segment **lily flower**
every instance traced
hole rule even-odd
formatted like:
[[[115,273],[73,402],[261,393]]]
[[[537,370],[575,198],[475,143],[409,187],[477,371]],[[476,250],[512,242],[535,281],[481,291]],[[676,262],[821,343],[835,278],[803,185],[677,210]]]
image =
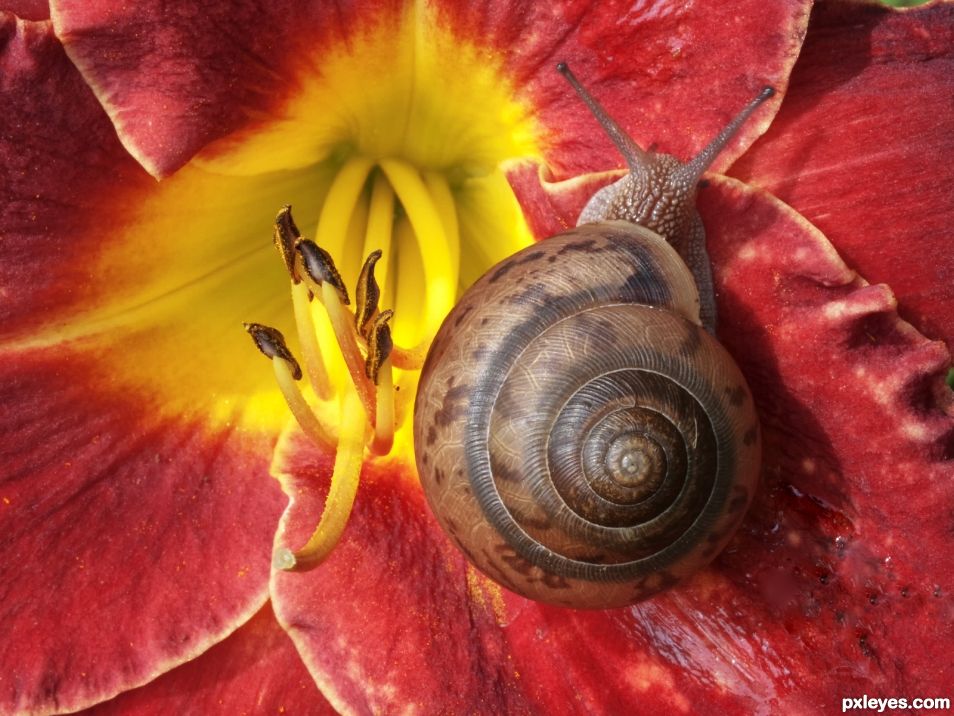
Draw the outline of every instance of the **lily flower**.
[[[798,1],[634,5],[591,2],[184,3],[54,0],[6,3],[0,14],[0,193],[0,625],[0,713],[108,712],[727,713],[811,712],[838,708],[851,697],[951,697],[950,637],[954,616],[952,409],[944,378],[950,366],[952,255],[943,239],[952,218],[952,5],[902,12],[849,2]],[[725,553],[684,585],[627,609],[585,613],[532,603],[499,587],[472,568],[440,531],[417,484],[409,425],[420,360],[458,294],[500,258],[573,224],[588,196],[622,174],[622,160],[553,68],[566,60],[636,141],[683,158],[696,152],[766,83],[779,91],[760,120],[748,123],[714,165],[699,194],[720,306],[719,336],[751,384],[764,431],[763,481],[750,513]],[[244,334],[243,322],[273,361],[270,370]]]

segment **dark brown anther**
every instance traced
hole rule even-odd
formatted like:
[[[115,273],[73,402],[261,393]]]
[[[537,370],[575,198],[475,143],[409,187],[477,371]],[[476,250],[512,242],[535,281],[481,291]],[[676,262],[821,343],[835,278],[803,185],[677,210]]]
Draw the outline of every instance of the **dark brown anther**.
[[[360,273],[356,289],[356,306],[355,325],[358,333],[368,339],[369,324],[377,311],[380,294],[380,290],[374,275],[374,268],[376,263],[382,256],[381,250],[375,250],[367,258]]]
[[[303,374],[299,364],[287,347],[283,334],[275,328],[255,323],[242,323],[246,330],[251,336],[260,352],[268,358],[281,358],[292,366],[292,373],[295,380],[300,380]]]
[[[393,310],[388,309],[378,314],[374,319],[368,331],[368,353],[365,367],[367,376],[376,386],[378,382],[378,376],[381,366],[390,354],[393,344],[391,337],[390,328],[387,324],[393,315]]]
[[[280,254],[288,272],[294,282],[299,284],[300,278],[295,270],[295,246],[300,238],[300,233],[292,218],[291,205],[284,205],[276,217],[273,230],[273,241]]]
[[[346,305],[351,305],[347,290],[330,254],[312,241],[307,239],[301,239],[296,245],[296,249],[302,256],[305,269],[311,278],[320,285],[326,282],[330,283],[335,289],[342,303]]]

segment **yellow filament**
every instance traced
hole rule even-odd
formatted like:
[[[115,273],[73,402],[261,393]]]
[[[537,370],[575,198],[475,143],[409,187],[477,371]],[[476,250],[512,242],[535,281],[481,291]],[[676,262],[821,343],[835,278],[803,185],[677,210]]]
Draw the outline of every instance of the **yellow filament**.
[[[298,336],[304,358],[305,370],[312,388],[319,399],[328,400],[335,394],[323,360],[312,317],[309,300],[309,288],[303,283],[292,283],[292,300]]]
[[[421,250],[423,262],[426,299],[423,321],[423,342],[430,342],[455,300],[457,267],[452,265],[448,242],[440,215],[422,178],[417,170],[405,162],[395,159],[382,159],[380,165],[393,187],[406,212]]]
[[[441,172],[429,171],[424,174],[424,181],[443,225],[451,267],[454,273],[453,277],[455,286],[459,279],[458,272],[460,261],[460,249],[459,226],[455,198],[445,177]]]
[[[319,288],[322,302],[325,307],[354,386],[369,418],[373,421],[375,413],[374,387],[367,378],[364,371],[364,360],[359,350],[353,325],[354,315],[344,305],[334,287],[328,282],[323,282]]]
[[[401,369],[396,378],[396,388],[395,425],[401,426],[412,401],[419,377],[416,371],[420,369],[430,341],[422,336],[419,325],[412,319],[421,314],[419,289],[424,283],[423,265],[415,236],[407,217],[400,217],[396,223],[394,232],[397,249],[400,280],[402,288],[396,296],[394,337],[395,345],[390,354],[392,364]],[[413,342],[423,338],[414,349],[402,349],[397,345],[397,341]],[[403,315],[412,318],[410,322],[396,323]]]
[[[375,277],[383,296],[390,280],[389,271],[389,258],[391,247],[392,231],[394,216],[394,193],[389,182],[383,174],[377,173],[373,181],[367,226],[362,255],[363,259],[376,250],[381,250],[384,258],[376,264],[375,271]]]
[[[315,236],[315,242],[333,256],[344,257],[347,233],[351,219],[362,193],[366,179],[373,165],[371,160],[364,157],[354,156],[347,161],[335,177],[323,204]]]
[[[426,346],[422,329],[421,318],[425,296],[425,281],[423,263],[411,225],[406,216],[399,216],[395,223],[394,230],[397,281],[394,308],[395,313],[392,325],[392,336],[396,349],[391,353],[392,362],[396,362],[393,354],[406,351],[397,346],[419,343]]]
[[[404,370],[421,370],[426,357],[429,346],[430,340],[423,340],[416,345],[410,348],[403,348],[397,345],[394,346],[391,353],[391,357],[394,367]]]
[[[394,298],[395,317],[392,334],[394,343],[390,356],[393,365],[402,370],[417,371],[422,367],[430,342],[426,334],[422,332],[419,321],[422,299],[426,300],[425,276],[422,256],[410,222],[406,216],[401,216],[395,223],[394,232],[396,263],[400,284]],[[401,344],[412,344],[411,348],[405,348]]]
[[[321,563],[339,542],[353,507],[363,461],[367,419],[360,400],[354,390],[346,389],[342,403],[340,421],[341,429],[329,491],[321,518],[313,534],[306,544],[293,554],[287,549],[278,550],[274,562],[279,568],[288,569],[305,566],[311,567]]]
[[[273,368],[278,384],[290,410],[306,435],[318,444],[333,449],[336,439],[333,431],[322,424],[305,400],[293,376],[290,365],[286,360],[277,357],[272,359]]]
[[[317,564],[326,558],[340,538],[352,508],[366,445],[373,455],[385,455],[392,450],[398,428],[413,402],[413,389],[427,349],[455,299],[459,277],[461,249],[459,223],[454,196],[445,178],[437,172],[422,173],[400,159],[382,159],[368,191],[365,187],[374,164],[369,160],[358,156],[347,161],[336,176],[323,205],[316,233],[316,242],[340,261],[341,273],[351,279],[348,269],[359,246],[362,259],[376,249],[399,258],[389,265],[389,259],[377,263],[376,277],[383,295],[394,294],[401,325],[394,328],[415,346],[406,349],[396,345],[380,367],[377,387],[366,376],[362,340],[353,329],[354,313],[344,304],[331,282],[318,284],[307,275],[291,289],[306,372],[320,400],[314,409],[307,404],[284,361],[274,360],[276,375],[289,406],[305,433],[319,444],[337,451],[329,495],[318,526],[306,544],[295,553],[285,548],[276,553],[276,566],[286,569]],[[351,380],[333,386],[319,346],[333,332]],[[333,404],[325,400],[339,394],[339,426],[337,439],[320,415]],[[328,320],[312,314],[308,299],[309,289],[322,301]],[[405,214],[395,220],[395,201],[400,201]]]
[[[365,240],[369,215],[369,192],[363,189],[359,194],[351,214],[346,234],[344,247],[340,256],[339,269],[343,278],[348,286],[353,289],[365,257],[361,252]]]
[[[378,375],[375,429],[374,441],[372,445],[372,452],[377,455],[385,455],[390,451],[393,444],[395,427],[394,402],[394,391],[391,360],[387,358],[381,364]]]

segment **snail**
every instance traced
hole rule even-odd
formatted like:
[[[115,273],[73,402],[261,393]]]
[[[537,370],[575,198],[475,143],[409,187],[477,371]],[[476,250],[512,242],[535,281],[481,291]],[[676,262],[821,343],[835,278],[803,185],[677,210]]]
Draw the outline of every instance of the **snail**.
[[[698,179],[730,138],[773,90],[767,87],[694,159],[684,165],[671,156],[644,151],[628,137],[562,63],[558,67],[625,157],[630,173],[591,197],[574,229],[540,241],[491,268],[466,293],[444,321],[427,355],[416,398],[414,433],[417,466],[426,497],[442,528],[478,569],[510,590],[534,600],[575,608],[609,608],[633,604],[674,585],[713,560],[736,530],[756,490],[760,466],[760,434],[752,397],[740,370],[715,338],[716,310],[703,227],[694,205]]]

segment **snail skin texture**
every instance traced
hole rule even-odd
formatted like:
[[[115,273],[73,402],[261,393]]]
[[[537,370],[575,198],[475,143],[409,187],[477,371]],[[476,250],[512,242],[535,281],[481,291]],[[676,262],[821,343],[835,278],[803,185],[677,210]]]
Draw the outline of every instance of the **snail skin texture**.
[[[614,219],[586,223],[529,247],[493,267],[467,291],[440,328],[424,367],[416,400],[414,434],[418,468],[426,496],[443,529],[477,568],[504,586],[531,599],[574,608],[608,608],[632,604],[670,587],[710,562],[722,549],[740,523],[756,489],[760,463],[759,425],[747,384],[731,357],[702,325],[697,277],[670,242],[636,222]],[[700,227],[696,214],[686,225]]]

